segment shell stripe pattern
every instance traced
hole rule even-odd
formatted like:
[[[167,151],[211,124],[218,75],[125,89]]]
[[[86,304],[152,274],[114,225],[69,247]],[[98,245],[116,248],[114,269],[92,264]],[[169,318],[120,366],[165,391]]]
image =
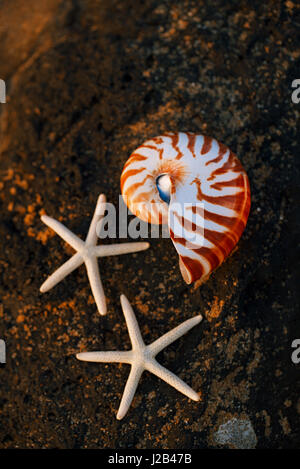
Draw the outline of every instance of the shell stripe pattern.
[[[144,221],[150,223],[168,223],[170,236],[179,255],[179,265],[184,279],[188,284],[199,279],[203,279],[219,266],[233,249],[239,240],[246,225],[250,209],[250,188],[247,175],[240,162],[227,146],[210,137],[186,132],[174,133],[170,132],[147,141],[134,151],[124,166],[121,178],[121,192],[130,211]],[[171,191],[169,205],[161,199],[157,185],[157,178],[161,175],[167,175],[170,180]]]

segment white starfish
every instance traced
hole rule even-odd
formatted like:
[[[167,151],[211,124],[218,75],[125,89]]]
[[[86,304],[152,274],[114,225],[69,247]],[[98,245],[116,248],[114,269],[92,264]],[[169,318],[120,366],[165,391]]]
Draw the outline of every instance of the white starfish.
[[[144,250],[149,247],[149,243],[143,242],[126,243],[110,245],[97,245],[97,233],[96,229],[98,224],[98,232],[100,232],[103,220],[105,210],[106,198],[104,194],[101,194],[98,199],[93,218],[85,242],[74,234],[60,222],[46,215],[42,215],[41,219],[46,225],[50,227],[63,239],[77,251],[73,256],[60,267],[44,282],[40,288],[41,293],[49,290],[82,264],[85,263],[86,268],[92,291],[98,310],[101,315],[105,315],[107,311],[105,296],[100,276],[97,258],[100,257],[132,253]]]
[[[124,391],[120,406],[117,415],[117,419],[121,419],[126,415],[134,396],[140,378],[144,370],[148,370],[193,400],[198,401],[200,396],[189,386],[173,373],[161,365],[156,361],[155,356],[163,349],[183,335],[202,320],[202,316],[199,315],[184,322],[161,337],[149,345],[145,345],[141,335],[139,327],[131,305],[125,296],[121,294],[121,303],[133,349],[129,351],[102,351],[79,353],[75,356],[80,360],[92,362],[117,362],[131,364],[131,370]]]

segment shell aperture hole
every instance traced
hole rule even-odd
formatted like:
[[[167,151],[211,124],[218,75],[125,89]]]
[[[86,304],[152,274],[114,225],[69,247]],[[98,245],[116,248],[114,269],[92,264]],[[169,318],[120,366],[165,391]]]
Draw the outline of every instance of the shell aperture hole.
[[[171,194],[171,190],[172,184],[170,176],[167,174],[162,174],[157,177],[156,181],[156,185],[161,199],[168,204],[170,203]]]

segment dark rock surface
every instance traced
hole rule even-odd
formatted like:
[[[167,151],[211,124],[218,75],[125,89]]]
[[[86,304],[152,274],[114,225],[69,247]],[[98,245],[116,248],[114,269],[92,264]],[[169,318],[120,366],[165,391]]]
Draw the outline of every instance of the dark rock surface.
[[[295,448],[300,444],[300,366],[291,362],[292,340],[300,337],[299,282],[297,278],[299,219],[297,133],[300,106],[291,102],[291,82],[297,77],[298,48],[296,2],[247,1],[65,0],[5,0],[0,2],[1,76],[7,83],[7,104],[0,104],[1,285],[0,336],[7,344],[7,364],[0,369],[0,448],[207,448],[228,447]],[[64,222],[73,232],[85,237],[99,192],[105,192],[109,201],[118,204],[120,171],[129,155],[143,140],[170,130],[205,133],[227,144],[240,158],[249,175],[252,193],[252,208],[246,229],[235,253],[199,288],[184,285],[172,245],[168,239],[152,240],[150,250],[136,255],[102,259],[101,270],[110,313],[105,318],[98,316],[83,266],[47,294],[39,294],[40,284],[72,253],[62,240],[40,222],[40,214],[45,213]],[[129,370],[127,365],[82,363],[74,358],[77,351],[128,348],[130,344],[119,302],[121,292],[126,294],[134,307],[145,339],[148,343],[195,314],[204,314],[203,322],[160,354],[158,360],[191,385],[202,396],[199,404],[191,401],[149,373],[143,375],[131,408],[122,422],[115,418]],[[231,428],[234,435],[224,438],[223,429]]]

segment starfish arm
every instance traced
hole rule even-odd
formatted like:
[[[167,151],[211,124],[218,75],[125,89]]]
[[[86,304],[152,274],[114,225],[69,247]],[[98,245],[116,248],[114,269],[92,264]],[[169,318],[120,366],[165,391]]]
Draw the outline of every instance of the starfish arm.
[[[77,251],[80,251],[84,246],[84,242],[78,237],[74,234],[66,227],[61,223],[58,221],[46,215],[42,215],[41,219],[45,224],[51,228],[63,239],[69,244]]]
[[[98,310],[101,315],[105,315],[107,312],[106,301],[102,283],[100,278],[99,267],[96,258],[87,258],[85,262],[87,273],[90,283],[91,288]]]
[[[94,247],[94,252],[97,257],[102,257],[132,253],[142,251],[148,249],[150,245],[148,242],[135,242],[133,243],[125,243],[106,245],[102,245]]]
[[[104,194],[100,194],[97,201],[96,207],[88,233],[86,240],[86,244],[89,245],[96,245],[98,236],[97,233],[97,225],[101,218],[103,218],[104,212],[105,210],[106,198]]]
[[[108,363],[109,362],[126,363],[130,364],[132,360],[132,356],[130,351],[97,351],[93,352],[84,352],[76,354],[76,358],[83,361]]]
[[[200,399],[198,394],[189,386],[177,376],[169,370],[164,367],[158,363],[155,359],[151,359],[153,360],[148,361],[145,368],[152,373],[169,384],[169,385],[173,387],[191,399],[197,401]]]
[[[120,420],[125,416],[132,402],[134,396],[141,376],[143,372],[143,368],[139,366],[134,366],[133,364],[125,387],[120,405],[117,415],[117,419]]]
[[[160,351],[186,333],[192,328],[202,321],[202,316],[198,314],[198,316],[191,318],[187,320],[158,339],[151,344],[147,346],[153,356],[157,355]]]
[[[120,299],[128,330],[133,349],[140,349],[145,347],[136,318],[133,310],[128,300],[125,295],[121,295]]]
[[[78,267],[84,262],[82,256],[78,253],[74,255],[54,272],[54,273],[49,276],[45,282],[41,285],[40,290],[43,293],[48,291],[52,288]]]

